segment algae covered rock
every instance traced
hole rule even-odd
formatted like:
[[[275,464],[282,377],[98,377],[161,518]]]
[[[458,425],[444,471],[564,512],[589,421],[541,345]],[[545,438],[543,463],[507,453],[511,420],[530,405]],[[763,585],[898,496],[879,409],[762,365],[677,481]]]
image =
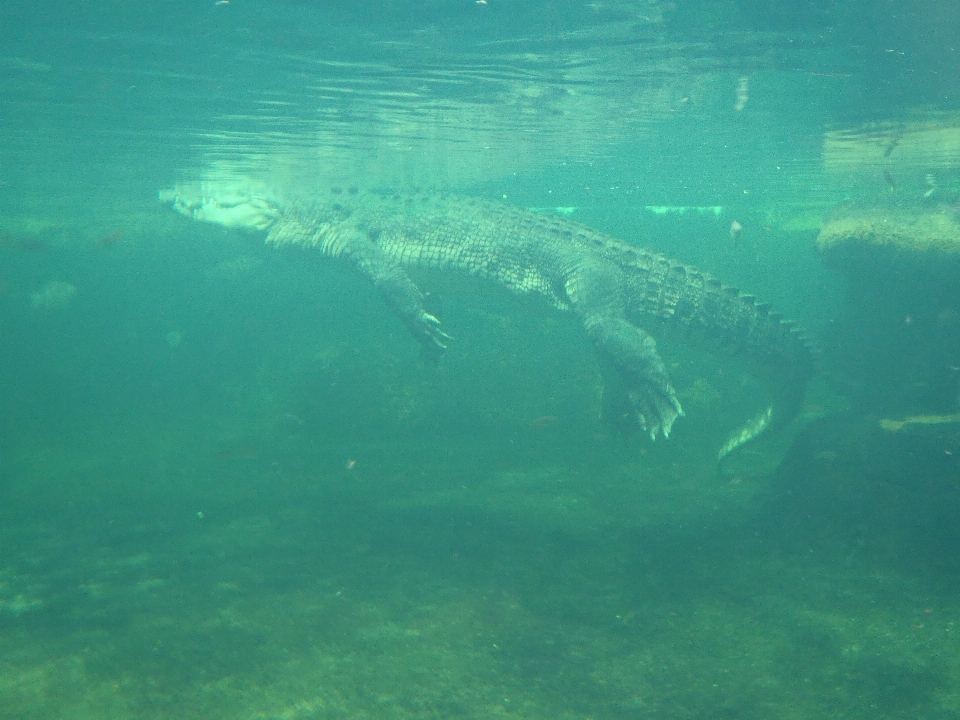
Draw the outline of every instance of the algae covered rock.
[[[828,261],[841,267],[872,265],[879,260],[908,269],[932,273],[936,278],[946,274],[960,273],[960,206],[918,206],[844,205],[831,212],[822,224],[817,241],[818,247]]]
[[[956,412],[960,387],[960,213],[954,204],[891,204],[845,205],[833,210],[823,223],[817,242],[826,263],[843,273],[846,283],[845,303],[828,328],[834,361],[853,394],[876,412],[923,416],[946,415]]]

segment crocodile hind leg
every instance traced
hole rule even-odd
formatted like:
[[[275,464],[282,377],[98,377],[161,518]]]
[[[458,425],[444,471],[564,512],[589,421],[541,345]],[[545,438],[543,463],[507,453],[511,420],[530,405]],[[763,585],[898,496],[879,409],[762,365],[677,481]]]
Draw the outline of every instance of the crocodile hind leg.
[[[639,425],[654,439],[661,434],[667,438],[674,422],[683,412],[663,362],[658,353],[655,340],[642,329],[626,320],[622,292],[623,279],[621,270],[611,264],[594,262],[581,265],[567,277],[565,290],[571,304],[577,312],[603,363],[617,374],[622,381],[621,390],[629,402],[622,403],[620,415],[632,414]]]
[[[655,340],[644,331],[622,318],[593,316],[583,318],[584,326],[603,360],[615,369],[623,380],[623,385],[638,423],[654,440],[660,434],[667,438],[674,422],[683,412],[662,360],[657,352]]]

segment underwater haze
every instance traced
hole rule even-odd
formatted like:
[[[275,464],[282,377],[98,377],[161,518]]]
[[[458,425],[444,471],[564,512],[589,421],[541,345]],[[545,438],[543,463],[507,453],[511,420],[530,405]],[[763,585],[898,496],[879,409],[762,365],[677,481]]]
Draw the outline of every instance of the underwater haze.
[[[0,0],[0,720],[333,720],[960,719],[960,5],[954,0],[591,0],[167,0],[163,2]],[[726,439],[767,405],[771,379],[742,356],[742,346],[648,325],[684,411],[667,439],[607,412],[608,369],[573,311],[450,268],[411,275],[448,337],[443,355],[429,358],[368,279],[316,247],[272,247],[265,232],[174,210],[171,192],[193,187],[205,201],[272,198],[370,194],[490,201],[534,225],[598,232],[702,270],[779,311],[808,336],[816,364],[796,419],[772,441],[746,445],[735,463],[717,460]]]

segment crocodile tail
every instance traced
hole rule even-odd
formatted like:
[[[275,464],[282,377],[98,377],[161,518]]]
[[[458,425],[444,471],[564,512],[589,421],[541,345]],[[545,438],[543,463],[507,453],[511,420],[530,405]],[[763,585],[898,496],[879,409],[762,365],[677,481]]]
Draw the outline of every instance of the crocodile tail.
[[[764,474],[776,469],[803,426],[802,410],[808,383],[813,373],[814,354],[805,340],[799,337],[792,337],[795,353],[791,367],[780,366],[777,373],[773,367],[767,368],[768,384],[771,388],[773,400],[758,413],[731,434],[718,452],[718,461],[722,470],[727,474]],[[792,336],[794,332],[791,328],[787,333]]]

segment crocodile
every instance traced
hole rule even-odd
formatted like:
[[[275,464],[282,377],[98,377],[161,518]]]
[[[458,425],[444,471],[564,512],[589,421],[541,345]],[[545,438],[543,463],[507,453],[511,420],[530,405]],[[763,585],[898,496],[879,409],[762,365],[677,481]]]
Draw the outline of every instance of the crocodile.
[[[644,430],[652,439],[667,438],[683,410],[649,328],[662,325],[694,333],[727,346],[750,359],[771,387],[773,402],[729,438],[717,455],[721,458],[763,433],[788,424],[797,416],[814,367],[813,352],[802,332],[770,307],[703,272],[658,253],[619,240],[571,220],[484,199],[442,194],[400,194],[337,189],[296,197],[262,189],[204,186],[161,191],[161,199],[192,219],[264,233],[266,243],[277,246],[303,245],[344,261],[372,282],[393,312],[428,351],[443,353],[451,339],[437,317],[425,310],[423,294],[406,271],[417,267],[456,271],[491,280],[516,293],[540,295],[556,308],[576,313],[605,370],[605,407],[614,408],[620,420]]]

